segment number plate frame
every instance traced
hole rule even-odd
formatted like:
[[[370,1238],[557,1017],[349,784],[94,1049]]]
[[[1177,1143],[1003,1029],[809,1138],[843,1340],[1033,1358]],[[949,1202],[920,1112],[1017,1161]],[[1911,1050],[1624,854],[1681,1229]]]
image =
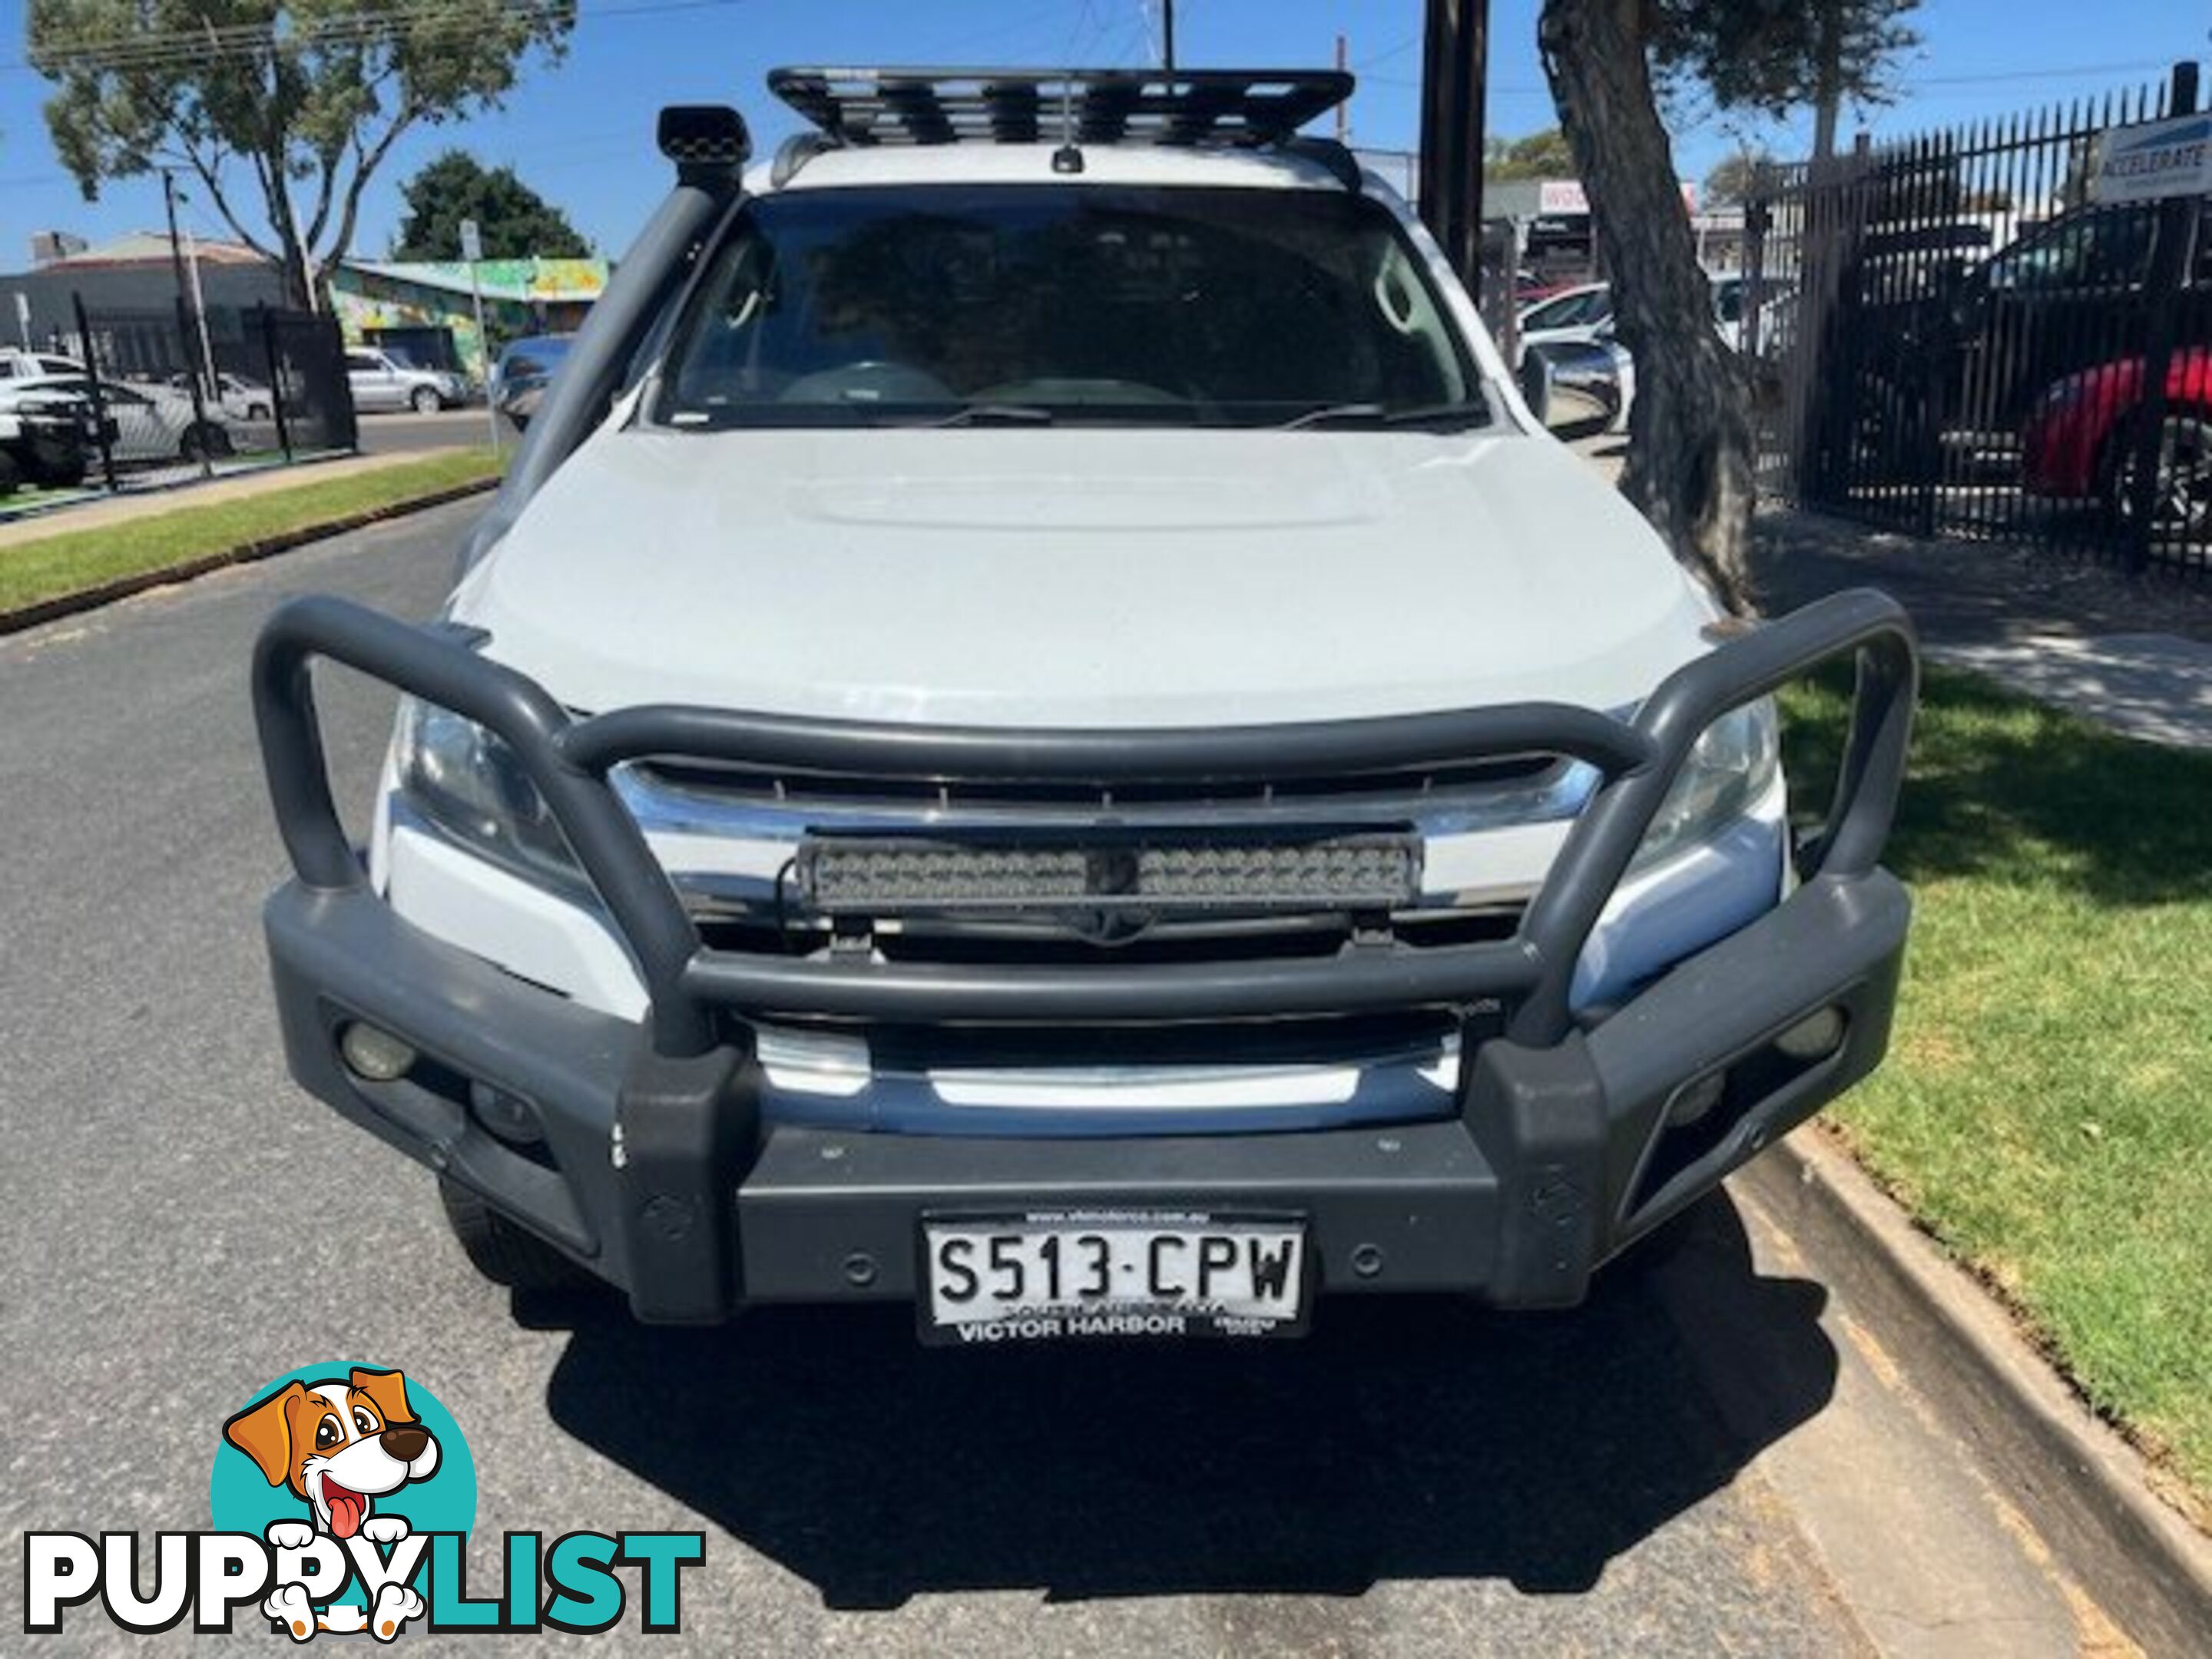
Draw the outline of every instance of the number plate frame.
[[[1302,1337],[1309,1333],[1317,1275],[1310,1217],[1291,1211],[1164,1207],[924,1212],[915,1224],[915,1321],[920,1340],[929,1346],[991,1346],[1010,1342],[1088,1340],[1136,1336],[1267,1340]],[[1184,1237],[1183,1261],[1194,1256],[1194,1241],[1205,1237],[1290,1240],[1294,1256],[1286,1274],[1291,1312],[1279,1317],[1241,1313],[1188,1298],[1164,1302],[1145,1295],[1107,1296],[1086,1305],[1077,1297],[1030,1310],[1028,1298],[997,1314],[965,1321],[939,1319],[933,1237],[945,1234],[1077,1237],[1085,1233]],[[978,1262],[978,1277],[988,1277],[988,1264]]]

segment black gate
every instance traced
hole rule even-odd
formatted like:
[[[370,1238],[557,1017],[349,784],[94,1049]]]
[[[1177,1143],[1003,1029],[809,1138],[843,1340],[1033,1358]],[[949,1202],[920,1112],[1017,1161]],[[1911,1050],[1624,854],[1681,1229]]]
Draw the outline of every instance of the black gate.
[[[2090,197],[2098,143],[2112,130],[2197,107],[2197,66],[2186,64],[2166,83],[1855,151],[1828,162],[1772,169],[1747,203],[1745,350],[1753,366],[1764,487],[1794,501],[1902,532],[2033,542],[2140,568],[2153,564],[2202,572],[2212,564],[2212,250],[2200,198],[2098,205]]]
[[[44,387],[89,400],[97,410],[96,439],[81,457],[27,483],[67,487],[82,477],[112,489],[155,486],[352,450],[357,437],[339,330],[331,317],[265,307],[193,309],[183,303],[135,308],[88,307],[80,296],[74,301],[74,327],[37,353]]]

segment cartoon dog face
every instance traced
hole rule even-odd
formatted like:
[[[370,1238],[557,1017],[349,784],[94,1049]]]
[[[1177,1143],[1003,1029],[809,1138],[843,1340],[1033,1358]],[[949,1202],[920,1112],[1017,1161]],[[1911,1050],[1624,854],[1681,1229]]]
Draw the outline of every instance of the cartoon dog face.
[[[291,1383],[229,1419],[223,1427],[226,1439],[252,1458],[271,1486],[284,1485],[308,1504],[316,1528],[343,1540],[354,1536],[372,1509],[374,1498],[431,1475],[439,1463],[439,1446],[408,1406],[403,1373],[356,1369],[346,1378]]]

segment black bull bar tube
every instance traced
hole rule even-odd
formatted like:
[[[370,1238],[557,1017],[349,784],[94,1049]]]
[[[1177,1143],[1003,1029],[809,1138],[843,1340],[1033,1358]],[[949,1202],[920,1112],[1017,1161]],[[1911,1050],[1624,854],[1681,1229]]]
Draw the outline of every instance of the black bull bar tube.
[[[1180,1161],[1148,1142],[1016,1142],[871,1136],[879,1187],[816,1188],[795,1157],[803,1131],[763,1131],[744,1021],[763,1018],[910,1024],[1068,1024],[1228,1021],[1421,1007],[1504,1006],[1506,1032],[1467,1056],[1457,1144],[1437,1146],[1419,1190],[1449,1207],[1455,1182],[1481,1191],[1480,1224],[1410,1226],[1411,1260],[1381,1288],[1459,1285],[1518,1304],[1575,1300],[1595,1262],[1675,1212],[1754,1151],[1872,1069],[1884,1051],[1908,908],[1901,888],[1878,865],[1904,775],[1918,670],[1911,622],[1891,599],[1865,589],[1834,595],[1733,639],[1670,674],[1629,721],[1554,702],[1347,720],[1207,729],[990,729],[866,723],[663,705],[573,717],[538,685],[453,636],[324,596],[288,601],[264,628],[253,663],[254,709],[277,824],[299,878],[271,899],[269,928],[293,1070],[319,1096],[625,1287],[643,1318],[720,1318],[743,1300],[830,1292],[911,1293],[910,1261],[844,1285],[782,1263],[801,1218],[838,1218],[846,1237],[889,1242],[933,1192],[1027,1192],[1052,1201],[1128,1190],[1302,1202],[1318,1187],[1358,1188],[1353,1216],[1377,1223],[1419,1195],[1370,1172],[1331,1179],[1312,1159],[1373,1136],[1256,1135],[1182,1141]],[[864,956],[773,957],[709,949],[608,777],[623,762],[674,757],[806,773],[955,782],[1219,782],[1458,763],[1535,753],[1586,762],[1601,780],[1510,939],[1434,948],[1362,942],[1330,958],[1100,966],[962,966],[888,963]],[[470,1078],[516,1053],[397,985],[410,970],[466,978],[475,1020],[520,997],[556,1003],[416,933],[377,900],[333,805],[309,670],[322,657],[467,718],[502,738],[557,822],[630,952],[650,1000],[606,1113],[622,1156],[557,1157],[558,1177],[511,1170],[457,1118],[366,1089],[331,1060],[343,1018],[412,1016],[422,1049]],[[1797,891],[1746,931],[1687,960],[1590,1030],[1579,1030],[1568,1002],[1576,961],[1695,741],[1716,719],[1846,654],[1857,662],[1852,714],[1831,807]],[[1753,1054],[1790,1022],[1826,1006],[1845,1016],[1843,1046],[1740,1109],[1732,1132],[1672,1175],[1654,1158],[1668,1101],[1688,1080]],[[1335,1247],[1322,1208],[1315,1223],[1326,1281],[1335,1283]],[[1429,1256],[1472,1248],[1480,1259],[1452,1265]],[[622,1027],[579,1009],[559,1018]]]

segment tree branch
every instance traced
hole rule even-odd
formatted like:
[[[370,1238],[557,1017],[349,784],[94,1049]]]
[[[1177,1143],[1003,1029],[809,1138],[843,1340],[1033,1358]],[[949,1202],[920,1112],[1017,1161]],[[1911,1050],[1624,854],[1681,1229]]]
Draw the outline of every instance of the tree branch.
[[[220,181],[220,156],[206,158],[194,147],[187,146],[173,157],[187,165],[208,191],[212,204],[241,243],[265,258],[276,261],[281,257],[248,230],[228,200]]]
[[[319,173],[316,204],[302,240],[305,246],[312,249],[320,242],[337,199],[335,186],[338,171],[347,149],[351,148],[358,162],[362,152],[357,129],[343,138],[324,146],[318,153]],[[370,76],[363,82],[360,91],[365,99],[374,100],[379,89],[393,81],[395,72],[387,68]]]
[[[325,270],[343,260],[349,251],[357,222],[359,204],[367,185],[398,138],[423,112],[418,105],[411,101],[403,105],[386,131],[364,150],[356,140],[356,161],[352,175],[345,188],[337,228],[330,242],[318,260]]]
[[[318,155],[319,177],[315,204],[306,232],[302,239],[303,246],[311,248],[319,240],[333,202],[334,185],[342,150],[340,147],[325,148]]]

